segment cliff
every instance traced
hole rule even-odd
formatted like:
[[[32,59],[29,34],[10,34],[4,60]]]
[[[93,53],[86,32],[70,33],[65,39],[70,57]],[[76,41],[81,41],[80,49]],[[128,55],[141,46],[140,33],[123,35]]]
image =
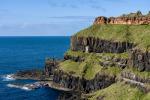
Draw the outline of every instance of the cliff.
[[[49,77],[53,76],[52,79],[54,83],[58,84],[63,87],[74,91],[69,93],[63,93],[58,99],[64,100],[68,99],[69,100],[88,100],[86,99],[95,100],[113,100],[120,99],[125,100],[129,99],[136,100],[138,99],[143,100],[149,100],[146,98],[150,98],[150,26],[149,24],[150,14],[143,15],[139,12],[136,13],[133,13],[115,18],[111,18],[101,17],[96,18],[94,24],[88,28],[82,30],[71,37],[71,44],[70,49],[66,52],[62,61],[56,63],[55,61],[50,60],[46,62],[45,69],[45,74]]]
[[[103,16],[97,17],[94,22],[94,24],[121,24],[134,25],[132,24],[137,25],[146,24],[150,24],[150,14],[149,13],[146,15],[141,15],[143,14],[139,11],[136,13],[131,13],[127,15],[123,15],[118,17],[112,17],[108,18]]]

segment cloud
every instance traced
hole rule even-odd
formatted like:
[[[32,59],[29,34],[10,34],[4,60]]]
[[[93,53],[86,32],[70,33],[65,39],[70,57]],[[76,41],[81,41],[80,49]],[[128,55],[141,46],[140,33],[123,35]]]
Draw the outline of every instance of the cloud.
[[[60,1],[56,0],[49,0],[48,3],[51,7],[55,7],[66,8],[76,9],[79,8],[77,9],[89,8],[101,10],[101,11],[106,12],[106,9],[101,5],[101,1],[104,1],[102,0],[58,0]]]
[[[0,9],[0,13],[4,13],[9,12],[7,9]]]
[[[47,22],[51,23],[55,23],[59,24],[57,23],[61,24],[62,22],[62,24],[67,23],[80,23],[93,22],[93,21],[95,17],[96,16],[52,16],[47,18],[50,20]]]
[[[10,11],[6,9],[0,9],[0,14],[1,18],[2,16],[7,14],[11,12]]]
[[[9,12],[7,9],[0,9],[0,19],[4,18]]]
[[[113,2],[125,2],[125,0],[104,0],[102,1]]]
[[[92,19],[96,16],[55,16],[51,17],[47,17],[49,18],[58,19]]]
[[[63,24],[57,23],[51,23],[47,24],[49,23],[33,24],[25,24],[27,23],[18,24],[0,25],[0,36],[14,36],[12,35],[17,36],[15,35],[19,36],[23,36],[21,35],[26,36],[46,36],[50,35],[55,36],[71,35],[80,30],[84,28],[89,26],[92,23],[88,22],[84,23],[77,22],[73,22],[75,23],[61,23]]]

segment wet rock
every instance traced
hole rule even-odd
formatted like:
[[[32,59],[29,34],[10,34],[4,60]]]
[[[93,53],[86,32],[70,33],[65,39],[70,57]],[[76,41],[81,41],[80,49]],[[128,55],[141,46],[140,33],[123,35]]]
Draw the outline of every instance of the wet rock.
[[[18,71],[19,72],[15,73],[13,77],[17,79],[27,79],[40,80],[44,78],[44,72],[41,70],[34,69],[32,70]]]

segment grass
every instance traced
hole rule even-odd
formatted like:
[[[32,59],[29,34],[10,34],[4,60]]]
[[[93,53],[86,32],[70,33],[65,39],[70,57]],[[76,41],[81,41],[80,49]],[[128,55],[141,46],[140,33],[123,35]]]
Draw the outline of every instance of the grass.
[[[83,62],[75,62],[70,60],[66,60],[66,61],[60,63],[59,65],[61,70],[62,70],[75,76],[78,77],[82,78],[82,77],[88,80],[93,79],[97,73],[101,70],[101,66],[99,64],[99,59],[95,58],[96,57],[91,55]]]
[[[82,30],[75,35],[75,36],[82,37],[94,37],[106,40],[114,41],[119,42],[127,42],[134,43],[138,46],[137,47],[143,50],[150,50],[150,25],[115,25],[107,24],[105,25],[93,25],[88,28],[87,28],[83,30]]]
[[[80,57],[84,57],[85,59],[84,61],[80,62],[75,62],[71,60],[67,60],[63,62],[60,63],[60,69],[75,76],[76,76],[87,79],[88,80],[90,80],[94,78],[96,74],[106,74],[112,76],[117,76],[122,72],[120,71],[126,71],[130,72],[129,71],[142,78],[147,79],[145,78],[150,78],[150,72],[140,72],[134,68],[129,67],[124,69],[124,70],[121,69],[121,68],[114,66],[105,68],[100,65],[100,61],[101,62],[107,61],[103,58],[111,57],[109,58],[117,58],[128,59],[129,57],[128,53],[127,52],[123,53],[86,53],[79,51],[72,51],[70,50],[66,52],[66,55],[69,55],[75,57],[73,56]]]
[[[83,63],[85,63],[84,69],[83,72],[83,77],[88,80],[89,80],[93,79],[98,72],[101,71],[102,67],[101,65],[100,67],[99,61],[100,63],[100,59],[95,56],[94,54],[90,54]]]
[[[95,75],[99,73],[99,74],[103,74],[113,76],[115,75],[116,76],[120,73],[121,69],[118,67],[114,67],[116,66],[112,67],[104,68],[100,65],[101,59],[99,56],[99,54],[90,53],[86,53],[85,60],[82,62],[75,62],[71,60],[67,60],[63,62],[61,62],[59,66],[60,66],[60,69],[64,71],[77,77],[84,78],[88,80],[92,80],[95,76]],[[80,52],[69,51],[70,54],[73,54],[72,57],[74,54],[80,54]],[[104,56],[104,54],[100,55],[103,56]],[[81,53],[81,57],[83,54]],[[77,55],[79,56],[80,56],[80,55]],[[72,52],[74,53],[71,53]]]
[[[126,59],[129,58],[129,54],[127,52],[121,53],[88,53],[80,51],[73,51],[69,50],[64,54],[67,55],[74,57],[78,57],[85,58],[92,54],[94,56],[96,56],[100,58],[106,56],[104,57],[109,57],[122,58]]]
[[[72,60],[67,60],[65,61],[60,63],[60,65],[59,65],[61,70],[63,70],[63,71],[71,74],[77,77],[80,77],[82,73],[82,70],[84,70],[80,67],[78,66],[81,65],[77,62],[71,61]]]
[[[144,93],[139,90],[139,89],[135,87],[131,87],[131,86],[122,82],[118,82],[114,84],[113,84],[110,86],[106,88],[95,92],[88,95],[89,96],[89,100],[97,100],[97,97],[101,96],[105,99],[103,100],[145,100],[143,99],[142,99],[144,95]],[[149,95],[146,97],[144,98],[149,98]]]
[[[150,93],[147,93],[147,94],[143,96],[142,100],[149,100],[150,98]]]
[[[100,74],[101,73],[105,73],[106,75],[113,76],[118,76],[122,70],[121,68],[113,66],[114,67],[109,67],[106,69],[101,70]]]
[[[67,55],[75,57],[84,57],[88,55],[89,54],[82,51],[75,51],[69,50],[64,54]]]

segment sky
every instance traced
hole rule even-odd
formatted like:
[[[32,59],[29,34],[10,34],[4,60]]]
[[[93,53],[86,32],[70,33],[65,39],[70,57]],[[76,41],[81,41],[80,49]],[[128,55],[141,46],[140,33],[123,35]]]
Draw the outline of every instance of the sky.
[[[146,14],[150,9],[150,0],[0,0],[0,36],[68,36],[72,35],[80,30],[90,26],[93,22],[95,17],[100,16],[106,16],[108,17],[113,16],[117,16],[121,15],[125,13],[135,12],[139,10],[144,14]]]

